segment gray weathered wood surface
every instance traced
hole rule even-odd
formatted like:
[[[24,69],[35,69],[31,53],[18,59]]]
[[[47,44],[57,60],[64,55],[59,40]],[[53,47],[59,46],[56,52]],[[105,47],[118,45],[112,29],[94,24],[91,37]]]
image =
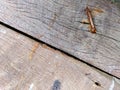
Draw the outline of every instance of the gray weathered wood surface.
[[[0,90],[120,90],[120,80],[117,79],[99,71],[87,65],[64,54],[60,52],[33,40],[26,37],[7,28],[0,25]]]
[[[0,0],[0,21],[1,21],[14,27],[47,43],[51,45],[77,57],[78,58],[83,60],[103,70],[120,78],[120,11],[118,7],[113,4],[110,3],[109,0]],[[89,32],[89,26],[90,25],[81,23],[79,22],[86,21],[87,17],[85,11],[83,10],[87,7],[86,6],[87,3],[92,12],[95,24],[97,29],[97,33],[93,34]]]

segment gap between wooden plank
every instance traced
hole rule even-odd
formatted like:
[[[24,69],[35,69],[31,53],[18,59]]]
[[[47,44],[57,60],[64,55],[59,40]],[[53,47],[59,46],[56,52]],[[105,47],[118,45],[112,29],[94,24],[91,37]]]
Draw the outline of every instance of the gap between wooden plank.
[[[100,71],[105,73],[118,79],[120,79],[120,78],[105,71],[101,70],[101,69],[86,62],[85,61],[78,58],[66,52],[51,45],[36,38],[32,36],[17,29],[5,23],[0,21],[0,24],[16,32],[21,34],[34,40],[41,43],[46,45],[50,47],[63,53],[71,57],[84,63],[91,67],[92,67]]]

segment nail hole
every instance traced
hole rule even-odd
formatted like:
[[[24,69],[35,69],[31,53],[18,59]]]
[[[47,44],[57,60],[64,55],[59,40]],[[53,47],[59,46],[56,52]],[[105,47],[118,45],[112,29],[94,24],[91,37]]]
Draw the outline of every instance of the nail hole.
[[[100,86],[101,86],[101,84],[97,82],[95,82],[95,85]]]

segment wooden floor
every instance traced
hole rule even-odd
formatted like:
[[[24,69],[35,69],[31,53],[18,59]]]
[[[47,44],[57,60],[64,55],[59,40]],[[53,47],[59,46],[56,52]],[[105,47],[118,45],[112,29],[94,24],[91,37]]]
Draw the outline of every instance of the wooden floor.
[[[0,0],[0,90],[120,90],[120,8],[116,4],[112,3],[108,0]],[[87,20],[87,16],[85,11],[86,5],[90,8],[93,18],[94,23],[96,27],[97,32],[94,34],[90,32],[89,24]]]

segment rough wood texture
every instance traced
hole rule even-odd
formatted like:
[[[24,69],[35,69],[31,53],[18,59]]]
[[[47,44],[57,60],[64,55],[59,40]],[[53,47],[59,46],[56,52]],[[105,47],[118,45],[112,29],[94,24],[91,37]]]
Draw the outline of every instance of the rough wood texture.
[[[120,78],[120,14],[119,9],[117,6],[113,5],[108,1],[106,0],[0,0],[0,21],[4,22],[14,27],[47,43],[53,45],[53,46],[71,54],[103,70]],[[85,24],[81,22],[88,22],[86,21],[87,17],[86,14],[84,10],[86,7],[87,1],[88,1],[88,5],[92,12],[95,24],[97,29],[97,33],[93,34],[89,32],[89,24]]]
[[[0,90],[120,90],[120,80],[117,79],[113,77],[107,75],[99,71],[94,69],[79,61],[65,55],[60,52],[50,48],[49,47],[32,40],[28,38],[2,26],[0,26]]]

